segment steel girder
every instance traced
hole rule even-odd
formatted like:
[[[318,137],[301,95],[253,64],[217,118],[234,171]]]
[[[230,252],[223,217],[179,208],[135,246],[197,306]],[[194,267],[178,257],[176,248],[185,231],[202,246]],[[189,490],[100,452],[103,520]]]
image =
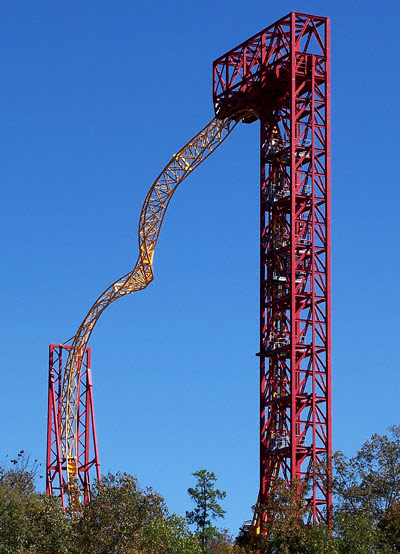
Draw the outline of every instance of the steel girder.
[[[214,103],[217,117],[235,117],[249,123],[260,119],[260,223],[260,442],[260,486],[257,522],[253,525],[262,530],[266,517],[262,507],[267,504],[269,495],[280,479],[287,483],[307,483],[308,523],[330,521],[331,491],[330,483],[331,433],[331,353],[330,330],[330,111],[329,22],[327,18],[292,12],[214,62]]]
[[[49,350],[48,422],[47,433],[46,488],[46,494],[60,496],[63,508],[70,506],[74,508],[83,502],[86,506],[90,502],[91,496],[91,472],[100,483],[100,469],[98,453],[93,400],[91,368],[91,351],[89,347],[79,358],[80,373],[77,385],[77,422],[76,426],[77,446],[77,454],[76,463],[71,468],[71,460],[63,456],[61,441],[62,385],[65,369],[65,363],[70,347],[65,345],[50,345]],[[68,474],[75,474],[77,482],[72,484],[68,479]]]

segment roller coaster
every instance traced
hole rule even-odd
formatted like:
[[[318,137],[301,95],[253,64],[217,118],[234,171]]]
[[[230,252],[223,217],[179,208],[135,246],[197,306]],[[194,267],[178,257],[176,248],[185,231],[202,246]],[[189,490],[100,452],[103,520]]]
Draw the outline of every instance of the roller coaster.
[[[239,122],[250,123],[260,120],[260,350],[258,354],[260,361],[260,486],[253,528],[262,533],[268,518],[263,508],[279,478],[288,484],[296,480],[307,480],[311,487],[308,499],[310,522],[330,521],[331,389],[330,340],[330,167],[329,19],[322,17],[292,12],[215,61],[213,66],[215,118],[174,155],[150,187],[140,214],[138,234],[138,258],[132,270],[112,283],[94,302],[73,338],[63,344],[50,346],[46,493],[60,495],[64,507],[78,510],[80,504],[90,502],[90,470],[95,467],[98,480],[100,476],[93,406],[89,340],[99,318],[109,305],[122,297],[145,289],[153,280],[153,257],[166,211],[178,186],[220,146]]]

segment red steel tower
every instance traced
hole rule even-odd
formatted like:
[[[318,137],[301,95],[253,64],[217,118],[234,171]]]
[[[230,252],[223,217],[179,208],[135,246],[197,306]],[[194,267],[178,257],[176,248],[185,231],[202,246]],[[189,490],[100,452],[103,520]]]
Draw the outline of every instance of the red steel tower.
[[[70,347],[65,345],[49,345],[49,376],[48,401],[47,446],[46,475],[46,494],[60,496],[63,508],[74,498],[74,493],[67,494],[68,483],[67,474],[67,469],[77,475],[79,481],[74,488],[78,496],[82,490],[84,504],[88,504],[91,498],[90,481],[90,473],[93,468],[97,480],[100,481],[100,468],[98,454],[93,401],[91,367],[91,351],[89,347],[80,358],[81,369],[80,374],[78,395],[79,399],[77,431],[78,445],[77,468],[66,467],[68,463],[62,450],[61,437],[62,391],[62,384],[64,376],[64,369],[66,354],[63,358],[63,353],[67,354]],[[77,498],[77,503],[81,500]]]
[[[330,110],[329,22],[327,18],[292,12],[218,59],[214,63],[214,100],[216,116],[222,118],[231,116],[249,123],[260,119],[260,188],[261,194],[260,221],[260,479],[259,506],[264,506],[279,477],[288,483],[304,480],[311,486],[308,498],[309,522],[330,521],[331,385],[330,300]]]

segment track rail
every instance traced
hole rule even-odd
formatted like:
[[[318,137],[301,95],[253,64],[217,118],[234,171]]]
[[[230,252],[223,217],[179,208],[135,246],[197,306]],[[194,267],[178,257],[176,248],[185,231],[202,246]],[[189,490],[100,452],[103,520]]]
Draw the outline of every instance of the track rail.
[[[231,117],[223,119],[215,118],[194,137],[176,154],[172,158],[154,182],[146,197],[140,214],[138,234],[139,254],[134,269],[115,281],[99,296],[90,309],[72,340],[65,368],[62,387],[61,434],[61,442],[62,454],[67,463],[68,494],[71,506],[79,501],[80,494],[78,482],[77,438],[79,393],[79,380],[83,355],[98,319],[108,306],[123,296],[145,289],[153,279],[153,256],[165,214],[172,196],[181,182],[217,149],[237,124]]]

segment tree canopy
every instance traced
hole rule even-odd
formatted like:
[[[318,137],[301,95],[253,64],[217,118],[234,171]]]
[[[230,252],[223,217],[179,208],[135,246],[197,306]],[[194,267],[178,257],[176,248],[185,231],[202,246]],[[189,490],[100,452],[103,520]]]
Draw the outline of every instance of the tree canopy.
[[[189,524],[195,524],[198,538],[199,537],[202,548],[202,552],[207,552],[209,543],[218,533],[216,528],[212,525],[212,521],[219,518],[223,518],[226,512],[217,501],[222,500],[226,497],[226,492],[215,488],[216,477],[214,473],[201,469],[191,474],[198,479],[194,488],[189,488],[188,492],[190,499],[194,502],[195,506],[193,510],[185,513]]]
[[[306,502],[307,484],[287,486],[282,482],[278,482],[267,506],[263,507],[271,517],[265,533],[262,537],[258,537],[257,550],[265,554],[274,553],[295,554],[299,553],[332,554],[392,554],[400,551],[400,426],[389,427],[389,433],[384,435],[373,434],[363,445],[354,457],[348,459],[342,452],[336,452],[333,457],[333,529],[323,524],[308,526],[304,524],[307,514]],[[302,495],[296,494],[301,489]]]
[[[73,518],[62,509],[59,499],[38,493],[35,488],[36,460],[31,462],[22,451],[11,461],[7,469],[0,467],[0,554],[151,554],[249,554],[253,551],[262,554],[394,554],[400,551],[400,426],[392,426],[387,435],[374,434],[351,459],[338,451],[333,458],[333,529],[322,523],[307,527],[307,483],[294,483],[289,487],[282,481],[277,481],[276,487],[263,509],[267,513],[269,522],[262,535],[257,536],[251,547],[245,534],[241,536],[238,545],[228,531],[215,526],[215,521],[224,517],[225,511],[219,503],[227,496],[215,486],[216,474],[203,469],[192,474],[197,480],[195,486],[188,489],[189,499],[195,504],[185,518],[169,511],[163,498],[151,488],[142,489],[134,476],[119,472],[103,476],[102,482],[93,484],[91,504],[81,509],[79,516]],[[188,525],[193,525],[195,529],[191,531]]]
[[[201,554],[201,549],[198,540],[190,532],[185,519],[169,512],[163,498],[150,488],[143,490],[139,486],[136,478],[125,473],[109,474],[103,477],[101,485],[96,483],[92,490],[92,502],[81,510],[78,518],[71,518],[62,508],[58,498],[46,496],[35,492],[33,481],[33,471],[19,468],[0,469],[0,554],[92,554]]]

